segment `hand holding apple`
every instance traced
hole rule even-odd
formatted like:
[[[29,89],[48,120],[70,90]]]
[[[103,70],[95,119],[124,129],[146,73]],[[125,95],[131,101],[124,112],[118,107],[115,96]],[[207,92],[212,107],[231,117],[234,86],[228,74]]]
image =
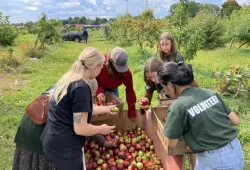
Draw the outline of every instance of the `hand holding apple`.
[[[108,148],[112,148],[112,147],[116,146],[114,141],[107,141],[104,143],[104,147]]]
[[[148,110],[150,108],[149,103],[149,102],[148,98],[144,97],[141,97],[139,101],[140,107],[140,108],[144,110]]]
[[[118,107],[114,107],[110,110],[113,112],[118,112],[119,111]]]
[[[101,93],[97,95],[97,100],[100,102],[105,103],[106,98],[104,94],[105,93]]]

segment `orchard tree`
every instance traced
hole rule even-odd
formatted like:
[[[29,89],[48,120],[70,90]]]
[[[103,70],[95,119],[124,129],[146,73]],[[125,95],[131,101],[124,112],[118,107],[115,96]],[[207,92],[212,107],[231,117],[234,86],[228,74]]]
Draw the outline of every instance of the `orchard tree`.
[[[1,46],[11,45],[15,42],[14,41],[18,34],[16,28],[10,24],[9,17],[7,16],[3,16],[1,12],[0,13],[0,46],[3,45]]]
[[[228,0],[222,5],[221,12],[222,16],[230,16],[231,13],[235,10],[240,10],[241,6],[236,2],[238,1],[232,0]]]
[[[110,22],[111,27],[110,38],[118,44],[122,46],[127,46],[132,45],[133,41],[133,40],[130,36],[130,31],[132,31],[132,28],[131,23],[133,19],[133,18],[127,11],[126,14],[123,16],[119,16],[114,20],[116,21]]]
[[[202,6],[202,10],[207,10],[212,13],[215,14],[219,15],[220,13],[220,7],[218,5],[212,4],[201,4]]]
[[[218,13],[220,13],[220,9],[218,5],[212,4],[196,3],[198,2],[192,1],[188,1],[186,2],[187,8],[187,13],[188,17],[194,18],[197,14],[198,13],[203,10],[207,10],[211,12],[212,13],[220,14]],[[177,7],[181,5],[180,3],[177,3],[170,6],[170,8],[169,13],[170,11],[170,18],[174,15],[175,15],[177,8]]]
[[[35,27],[34,29],[35,25],[32,21],[28,21],[30,22],[26,22],[24,25],[24,27],[28,30],[26,31],[30,34],[34,34],[35,32]]]
[[[122,17],[118,17],[115,21],[111,23],[112,29],[111,35],[113,40],[114,40],[119,43],[117,44],[125,45],[138,44],[140,48],[140,49],[144,49],[147,46],[152,48],[159,39],[160,33],[161,35],[163,28],[167,25],[165,24],[167,23],[160,19],[155,19],[154,17],[153,10],[151,9],[146,9],[139,15],[134,17],[127,13]]]
[[[206,10],[203,10],[197,14],[195,18],[194,18],[190,21],[189,26],[190,27],[196,30],[199,30],[199,34],[201,38],[199,44],[200,42],[200,47],[203,49],[214,49],[214,48],[223,46],[225,43],[224,36],[225,28],[223,20],[217,15],[210,12]]]
[[[250,5],[242,7],[239,11],[234,11],[230,16],[228,31],[227,32],[229,37],[240,43],[240,46],[237,48],[239,48],[245,44],[249,44],[250,46]]]
[[[176,10],[174,14],[171,18],[171,27],[168,27],[168,31],[174,34],[175,39],[179,50],[182,54],[185,60],[188,60],[193,59],[196,54],[197,50],[200,48],[201,37],[200,32],[200,28],[196,29],[192,28],[192,25],[189,25],[188,8],[188,0],[180,0],[180,4],[176,7]]]
[[[57,41],[56,42],[60,41],[62,36],[61,37],[62,27],[62,22],[59,20],[48,20],[46,14],[43,13],[37,23],[36,32],[37,34],[37,38],[35,43],[35,47],[37,47],[39,41],[40,43],[40,47],[38,48],[43,49],[45,46],[45,44],[49,44],[53,41]]]
[[[176,39],[178,49],[180,49],[182,42],[185,37],[186,32],[185,27],[187,26],[188,22],[188,0],[180,0],[180,4],[177,6],[174,14],[171,19],[171,25],[173,25],[174,26],[176,31],[175,36],[175,41]]]

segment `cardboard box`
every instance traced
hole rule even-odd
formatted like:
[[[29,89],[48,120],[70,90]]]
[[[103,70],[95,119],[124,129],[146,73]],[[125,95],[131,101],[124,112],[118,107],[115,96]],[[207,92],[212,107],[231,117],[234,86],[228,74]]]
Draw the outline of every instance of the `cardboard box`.
[[[133,123],[127,116],[127,110],[123,110],[123,112],[122,117],[113,119],[106,120],[102,120],[93,122],[94,125],[102,125],[100,124],[115,125],[117,129],[126,130],[132,130],[133,126],[135,125],[141,127],[145,129],[146,133],[153,141],[154,146],[156,155],[161,159],[161,163],[164,168],[164,170],[183,170],[183,169],[185,165],[184,156],[180,155],[170,156],[168,154],[168,150],[165,150],[163,145],[166,145],[162,141],[158,136],[156,132],[154,127],[154,123],[152,121],[152,113],[141,115],[137,109],[137,116]]]

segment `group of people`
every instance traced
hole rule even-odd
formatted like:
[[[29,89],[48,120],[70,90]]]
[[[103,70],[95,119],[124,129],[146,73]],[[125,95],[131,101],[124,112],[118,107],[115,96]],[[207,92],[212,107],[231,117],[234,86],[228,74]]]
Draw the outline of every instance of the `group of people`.
[[[116,126],[109,126],[105,124],[97,126],[91,124],[92,115],[104,113],[115,114],[110,111],[114,106],[95,106],[92,102],[92,98],[95,94],[99,101],[105,101],[105,92],[111,92],[119,96],[118,87],[123,83],[126,87],[126,98],[128,105],[128,116],[133,122],[136,115],[136,95],[133,86],[132,74],[128,67],[128,55],[125,49],[120,47],[114,48],[110,54],[102,54],[95,48],[88,47],[83,50],[80,55],[78,60],[73,64],[71,69],[53,86],[53,91],[49,106],[49,114],[47,123],[42,125],[36,125],[25,112],[19,126],[15,139],[16,147],[13,163],[13,170],[35,169],[46,170],[82,170],[84,167],[82,159],[82,148],[88,136],[93,140],[102,141],[100,145],[112,146],[112,143],[106,143],[102,136],[113,132]],[[183,136],[187,145],[197,154],[190,156],[193,166],[196,170],[231,169],[240,170],[244,169],[244,159],[242,149],[237,137],[238,131],[232,126],[240,124],[238,116],[230,110],[216,92],[208,89],[199,88],[197,83],[194,79],[193,72],[191,65],[185,64],[183,58],[176,48],[174,38],[171,33],[163,33],[159,41],[159,45],[158,49],[160,56],[159,58],[152,57],[147,60],[144,67],[145,95],[151,103],[153,94],[155,90],[160,94],[164,93],[167,97],[176,99],[170,106],[168,110],[168,115],[163,134],[169,139],[169,147],[174,147],[178,144],[178,139]],[[144,109],[140,106],[142,114],[151,114],[149,110]]]

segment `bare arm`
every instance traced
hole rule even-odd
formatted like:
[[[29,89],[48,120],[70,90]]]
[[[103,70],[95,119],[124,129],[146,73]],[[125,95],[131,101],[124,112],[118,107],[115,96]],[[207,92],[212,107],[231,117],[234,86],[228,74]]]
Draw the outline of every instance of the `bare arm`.
[[[102,106],[97,106],[95,105],[94,104],[93,109],[92,115],[95,115],[104,114],[104,113],[113,115],[118,114],[116,112],[112,112],[111,109],[115,107],[117,105]]]
[[[103,135],[111,133],[114,131],[115,126],[108,126],[105,124],[98,126],[97,126],[87,123],[88,113],[86,112],[82,113],[74,113],[73,117],[74,129],[74,130],[77,135],[86,136],[91,136],[97,134],[103,134]]]
[[[240,120],[239,117],[234,113],[236,112],[232,112],[228,115],[231,121],[232,121],[232,125],[235,126],[239,125],[240,124]]]

